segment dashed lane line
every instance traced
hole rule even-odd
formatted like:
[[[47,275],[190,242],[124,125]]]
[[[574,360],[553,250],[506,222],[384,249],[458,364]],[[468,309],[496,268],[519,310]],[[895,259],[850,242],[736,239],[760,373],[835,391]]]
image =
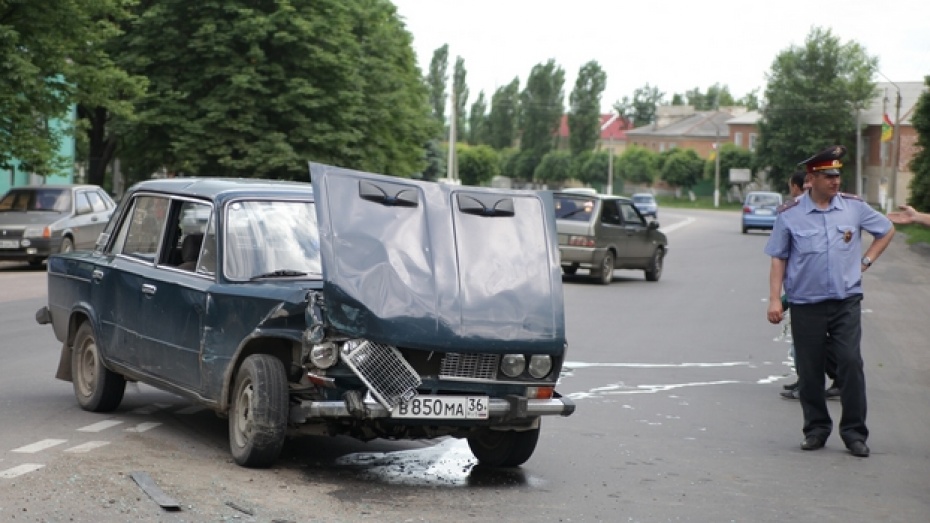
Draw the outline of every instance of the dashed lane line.
[[[45,466],[42,464],[23,464],[12,468],[0,471],[0,479],[11,479],[40,469]]]
[[[111,442],[105,441],[91,441],[67,449],[63,452],[74,453],[86,453],[98,448],[108,445]]]
[[[140,423],[134,427],[132,427],[125,429],[125,432],[129,432],[140,433],[150,430],[156,427],[161,425],[161,423],[155,422],[146,422],[144,423]]]
[[[36,453],[65,443],[68,440],[58,439],[46,439],[15,449],[11,452],[24,453]]]
[[[96,423],[83,427],[77,429],[77,431],[82,432],[100,432],[123,423],[122,421],[114,420],[107,420]]]

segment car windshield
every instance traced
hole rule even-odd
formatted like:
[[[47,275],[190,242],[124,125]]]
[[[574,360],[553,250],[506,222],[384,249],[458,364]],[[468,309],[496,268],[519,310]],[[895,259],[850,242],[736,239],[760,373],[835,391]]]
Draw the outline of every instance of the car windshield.
[[[228,278],[234,280],[248,280],[266,278],[297,277],[318,277],[321,273],[321,264],[319,234],[314,203],[305,201],[287,201],[255,200],[251,201],[237,201],[228,205],[226,210],[225,273]]]
[[[63,188],[41,188],[33,189],[14,189],[7,193],[0,201],[0,212],[10,211],[14,212],[33,211],[64,212],[69,212],[71,208],[71,191]]]
[[[755,194],[749,196],[748,200],[748,204],[752,206],[775,206],[780,205],[780,199],[778,195],[774,194]]]
[[[632,198],[634,202],[639,203],[652,203],[654,202],[654,198],[650,195],[634,195],[633,198]]]

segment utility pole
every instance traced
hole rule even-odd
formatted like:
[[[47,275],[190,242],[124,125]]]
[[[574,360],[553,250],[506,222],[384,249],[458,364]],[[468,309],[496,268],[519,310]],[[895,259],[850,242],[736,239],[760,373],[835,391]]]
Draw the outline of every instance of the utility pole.
[[[613,194],[613,158],[614,154],[613,147],[613,136],[611,132],[608,138],[609,147],[607,148],[608,152],[608,175],[607,194]],[[600,132],[602,133],[619,118],[619,113],[611,116],[600,128]]]
[[[896,90],[896,106],[891,155],[891,166],[892,170],[889,185],[889,190],[890,196],[887,197],[886,211],[894,210],[897,190],[898,159],[900,140],[900,112],[902,101],[900,87],[879,71],[875,71],[891,84]],[[882,118],[884,118],[886,113],[885,106],[887,99],[886,95],[883,100],[883,109]],[[884,160],[883,162],[883,173],[884,171]]]

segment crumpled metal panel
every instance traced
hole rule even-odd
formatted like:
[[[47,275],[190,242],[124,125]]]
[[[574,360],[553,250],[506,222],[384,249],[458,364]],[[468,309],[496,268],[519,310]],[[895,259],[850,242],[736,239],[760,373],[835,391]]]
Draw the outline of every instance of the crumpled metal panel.
[[[551,193],[458,186],[383,176],[313,163],[309,164],[319,222],[327,318],[333,326],[348,334],[398,346],[446,351],[563,353],[565,345],[563,297]]]

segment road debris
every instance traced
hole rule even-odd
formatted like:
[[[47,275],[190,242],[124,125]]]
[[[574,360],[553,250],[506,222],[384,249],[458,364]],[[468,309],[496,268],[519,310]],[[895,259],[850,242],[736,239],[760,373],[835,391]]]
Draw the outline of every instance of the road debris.
[[[170,511],[181,511],[180,505],[176,501],[161,490],[148,473],[137,471],[130,474],[131,477],[144,492],[164,509]]]

